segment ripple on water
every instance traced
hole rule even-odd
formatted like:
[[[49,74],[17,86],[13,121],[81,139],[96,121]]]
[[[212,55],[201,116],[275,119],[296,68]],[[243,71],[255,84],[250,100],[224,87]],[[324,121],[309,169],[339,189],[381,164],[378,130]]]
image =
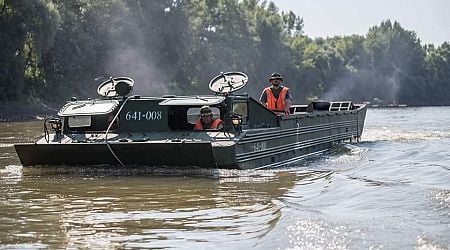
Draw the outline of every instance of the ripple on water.
[[[27,249],[48,249],[49,246],[45,244],[39,243],[18,243],[16,244],[9,244],[1,245],[0,249],[22,249],[20,250]]]
[[[448,125],[436,126],[434,120],[428,122],[427,127],[405,124],[410,118],[399,115],[394,118],[402,122],[390,124],[386,117],[367,121],[361,144],[338,146],[326,153],[280,170],[213,170],[210,174],[186,175],[181,169],[176,177],[153,177],[152,174],[174,174],[143,169],[116,170],[92,168],[80,173],[78,168],[59,168],[60,172],[44,168],[23,168],[10,160],[15,154],[12,144],[19,140],[28,142],[41,130],[41,122],[34,133],[22,128],[16,131],[17,137],[7,133],[0,149],[0,184],[3,196],[0,201],[0,248],[96,249],[113,248],[237,248],[244,249],[256,246],[261,249],[287,248],[306,249],[390,248],[445,249],[450,246],[448,228],[450,217],[449,166],[450,155],[447,148],[450,136]]]
[[[259,238],[271,229],[271,224],[276,222],[280,215],[279,208],[273,204],[262,205],[256,204],[249,206],[245,206],[222,208],[213,208],[188,211],[172,210],[163,211],[159,210],[147,210],[137,211],[93,213],[89,212],[73,214],[67,218],[63,217],[70,240],[69,246],[91,246],[100,243],[95,240],[103,234],[101,246],[112,246],[122,244],[122,247],[151,248],[160,247],[171,247],[182,243],[183,248],[195,247],[197,242],[205,242],[221,244],[224,238],[231,242],[235,240],[240,241]],[[117,232],[128,231],[131,225],[136,234],[123,235]]]
[[[13,184],[17,183],[22,179],[23,173],[23,167],[18,165],[9,165],[7,166],[6,166],[2,169],[0,169],[0,183],[3,182],[7,184]]]
[[[220,178],[198,177],[158,177],[138,174],[134,176],[98,176],[90,174],[79,174],[55,173],[42,168],[23,169],[12,166],[2,170],[6,176],[16,172],[23,178],[18,185],[13,185],[8,194],[18,199],[8,199],[8,204],[2,202],[0,216],[4,223],[0,228],[9,234],[0,237],[4,246],[10,242],[42,240],[52,248],[75,248],[147,248],[168,247],[195,248],[201,244],[227,247],[231,245],[241,246],[259,239],[272,230],[281,216],[280,209],[284,206],[276,199],[292,186],[298,176],[294,173],[283,171],[223,171]],[[30,231],[38,232],[30,236],[23,235]],[[23,211],[21,215],[15,211]],[[13,219],[6,220],[7,216]]]

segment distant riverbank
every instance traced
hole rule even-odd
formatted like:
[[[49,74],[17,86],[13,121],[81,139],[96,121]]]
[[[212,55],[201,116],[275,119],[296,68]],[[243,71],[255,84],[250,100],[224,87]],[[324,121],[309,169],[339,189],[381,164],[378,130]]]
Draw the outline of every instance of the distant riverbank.
[[[49,106],[41,103],[28,104],[22,103],[8,103],[4,104],[0,104],[0,122],[8,122],[23,121],[27,121],[39,119],[44,119],[45,117],[54,116],[58,113],[58,109]]]

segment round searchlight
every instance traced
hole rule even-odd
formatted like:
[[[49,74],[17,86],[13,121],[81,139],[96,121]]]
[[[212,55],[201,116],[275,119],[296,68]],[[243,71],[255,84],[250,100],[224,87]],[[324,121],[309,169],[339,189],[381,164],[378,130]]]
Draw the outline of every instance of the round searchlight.
[[[131,78],[127,77],[117,77],[113,78],[111,77],[110,79],[100,84],[97,90],[97,92],[100,96],[105,97],[116,97],[120,96],[124,97],[127,96],[132,93],[134,82]]]

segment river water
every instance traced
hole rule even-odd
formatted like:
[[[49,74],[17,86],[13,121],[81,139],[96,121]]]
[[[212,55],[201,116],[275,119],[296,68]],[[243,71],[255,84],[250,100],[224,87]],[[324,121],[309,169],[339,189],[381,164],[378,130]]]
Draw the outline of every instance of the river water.
[[[450,107],[426,107],[395,109],[369,109],[361,143],[340,146],[325,154],[304,160],[293,166],[274,170],[232,171],[218,171],[206,176],[157,176],[134,171],[104,170],[79,172],[73,169],[22,168],[12,146],[18,142],[31,142],[42,135],[42,122],[0,123],[0,249],[82,248],[101,249],[181,248],[186,249],[369,249],[450,249]]]

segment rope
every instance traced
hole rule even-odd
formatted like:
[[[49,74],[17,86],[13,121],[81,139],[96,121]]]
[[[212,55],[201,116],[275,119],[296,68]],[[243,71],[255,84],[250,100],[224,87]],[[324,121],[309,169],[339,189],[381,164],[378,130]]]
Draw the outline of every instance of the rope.
[[[105,136],[105,142],[109,150],[114,157],[120,164],[123,167],[125,167],[124,163],[123,163],[115,153],[111,147],[109,142],[108,139],[108,135],[110,128],[111,130],[112,125],[119,115],[122,109],[129,99],[131,99],[131,96],[125,99],[125,100],[120,107],[118,111],[114,117],[111,121],[106,131]]]
[[[44,137],[47,143],[49,143],[49,134],[47,126],[47,122],[49,118],[46,118],[44,121]]]

